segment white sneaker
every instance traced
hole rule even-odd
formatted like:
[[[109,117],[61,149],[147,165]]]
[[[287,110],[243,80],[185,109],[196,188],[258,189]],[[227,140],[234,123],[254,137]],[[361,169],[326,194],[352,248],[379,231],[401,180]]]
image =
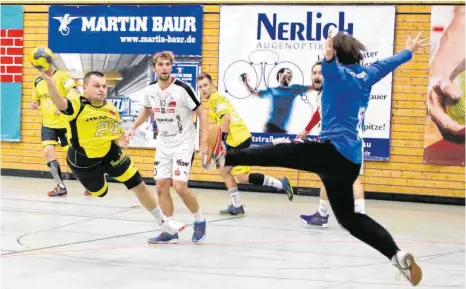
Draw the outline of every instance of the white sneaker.
[[[172,235],[180,232],[185,229],[186,225],[183,223],[168,219],[165,219],[161,225],[161,228],[162,232],[166,232]]]
[[[398,268],[400,272],[413,286],[417,286],[420,282],[422,278],[422,271],[420,267],[416,263],[412,254],[408,252],[398,251],[396,255],[392,257],[392,262],[394,266]]]

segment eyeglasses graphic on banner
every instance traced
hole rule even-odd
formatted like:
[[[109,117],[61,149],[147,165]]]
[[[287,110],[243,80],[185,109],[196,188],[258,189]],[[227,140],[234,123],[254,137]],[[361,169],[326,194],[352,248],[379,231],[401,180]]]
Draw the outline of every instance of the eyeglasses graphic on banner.
[[[280,61],[280,57],[276,52],[269,50],[263,50],[261,49],[250,52],[248,61],[244,60],[237,60],[230,64],[225,71],[223,79],[225,91],[234,98],[241,99],[247,98],[259,90],[262,86],[272,94],[278,96],[282,92],[291,93],[300,96],[302,101],[309,104],[309,100],[306,93],[307,89],[300,89],[304,84],[304,76],[300,67],[291,61]],[[247,89],[238,89],[237,80],[245,85]]]

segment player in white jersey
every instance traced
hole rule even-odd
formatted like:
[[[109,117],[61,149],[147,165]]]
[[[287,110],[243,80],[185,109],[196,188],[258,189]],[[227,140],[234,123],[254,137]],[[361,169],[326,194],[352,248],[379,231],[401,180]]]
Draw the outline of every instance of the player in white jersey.
[[[192,242],[201,242],[206,236],[206,220],[203,218],[197,198],[193,191],[187,187],[194,154],[196,141],[196,131],[193,121],[196,114],[200,120],[200,146],[201,158],[207,150],[208,116],[201,103],[190,85],[171,76],[172,66],[175,58],[172,52],[166,51],[155,54],[153,58],[153,69],[158,79],[147,87],[144,98],[144,108],[129,131],[130,138],[134,135],[134,131],[154,113],[157,126],[159,130],[155,160],[154,175],[159,202],[163,212],[167,217],[172,217],[174,209],[169,187],[174,186],[174,188],[194,217],[194,232],[192,238]],[[177,243],[179,239],[178,234],[173,235],[163,231],[159,236],[149,239],[149,243]]]

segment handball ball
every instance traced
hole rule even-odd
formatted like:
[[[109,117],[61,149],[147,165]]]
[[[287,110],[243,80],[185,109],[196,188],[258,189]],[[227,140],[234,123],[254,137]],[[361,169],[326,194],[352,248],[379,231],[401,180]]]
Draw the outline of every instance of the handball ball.
[[[454,84],[461,89],[462,93],[460,98],[458,101],[454,102],[450,101],[446,101],[445,105],[446,113],[454,120],[459,124],[461,125],[465,125],[465,71],[464,71],[458,75],[453,81]]]
[[[44,70],[49,70],[51,67],[53,60],[53,53],[49,48],[43,47],[35,47],[31,52],[29,56],[29,59],[32,65],[37,69],[41,71]]]

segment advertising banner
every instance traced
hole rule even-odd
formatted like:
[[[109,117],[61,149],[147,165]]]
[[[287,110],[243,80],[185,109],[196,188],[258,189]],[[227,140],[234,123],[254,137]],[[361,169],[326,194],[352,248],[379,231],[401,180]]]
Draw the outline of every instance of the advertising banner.
[[[155,49],[176,51],[176,55],[187,55],[200,56],[202,49],[202,31],[203,5],[95,5],[87,6],[51,6],[49,12],[49,34],[50,48],[54,51],[59,51],[63,53],[102,53],[135,54],[153,53]]]
[[[465,63],[465,33],[464,29],[465,15],[465,6],[432,6],[431,25],[429,72],[429,85],[427,93],[427,104],[428,110],[426,118],[426,124],[424,148],[424,162],[428,164],[459,166],[465,166]]]
[[[330,27],[353,35],[365,44],[368,50],[364,55],[364,66],[394,54],[395,6],[272,6],[225,6],[221,7],[220,25],[218,90],[231,101],[253,134],[253,145],[268,143],[277,138],[293,138],[303,131],[319,104],[318,93],[312,90],[312,67],[323,56],[323,45]],[[365,159],[384,160],[389,159],[392,86],[392,75],[391,73],[373,87],[364,123]],[[310,134],[311,139],[320,133],[320,124]]]

